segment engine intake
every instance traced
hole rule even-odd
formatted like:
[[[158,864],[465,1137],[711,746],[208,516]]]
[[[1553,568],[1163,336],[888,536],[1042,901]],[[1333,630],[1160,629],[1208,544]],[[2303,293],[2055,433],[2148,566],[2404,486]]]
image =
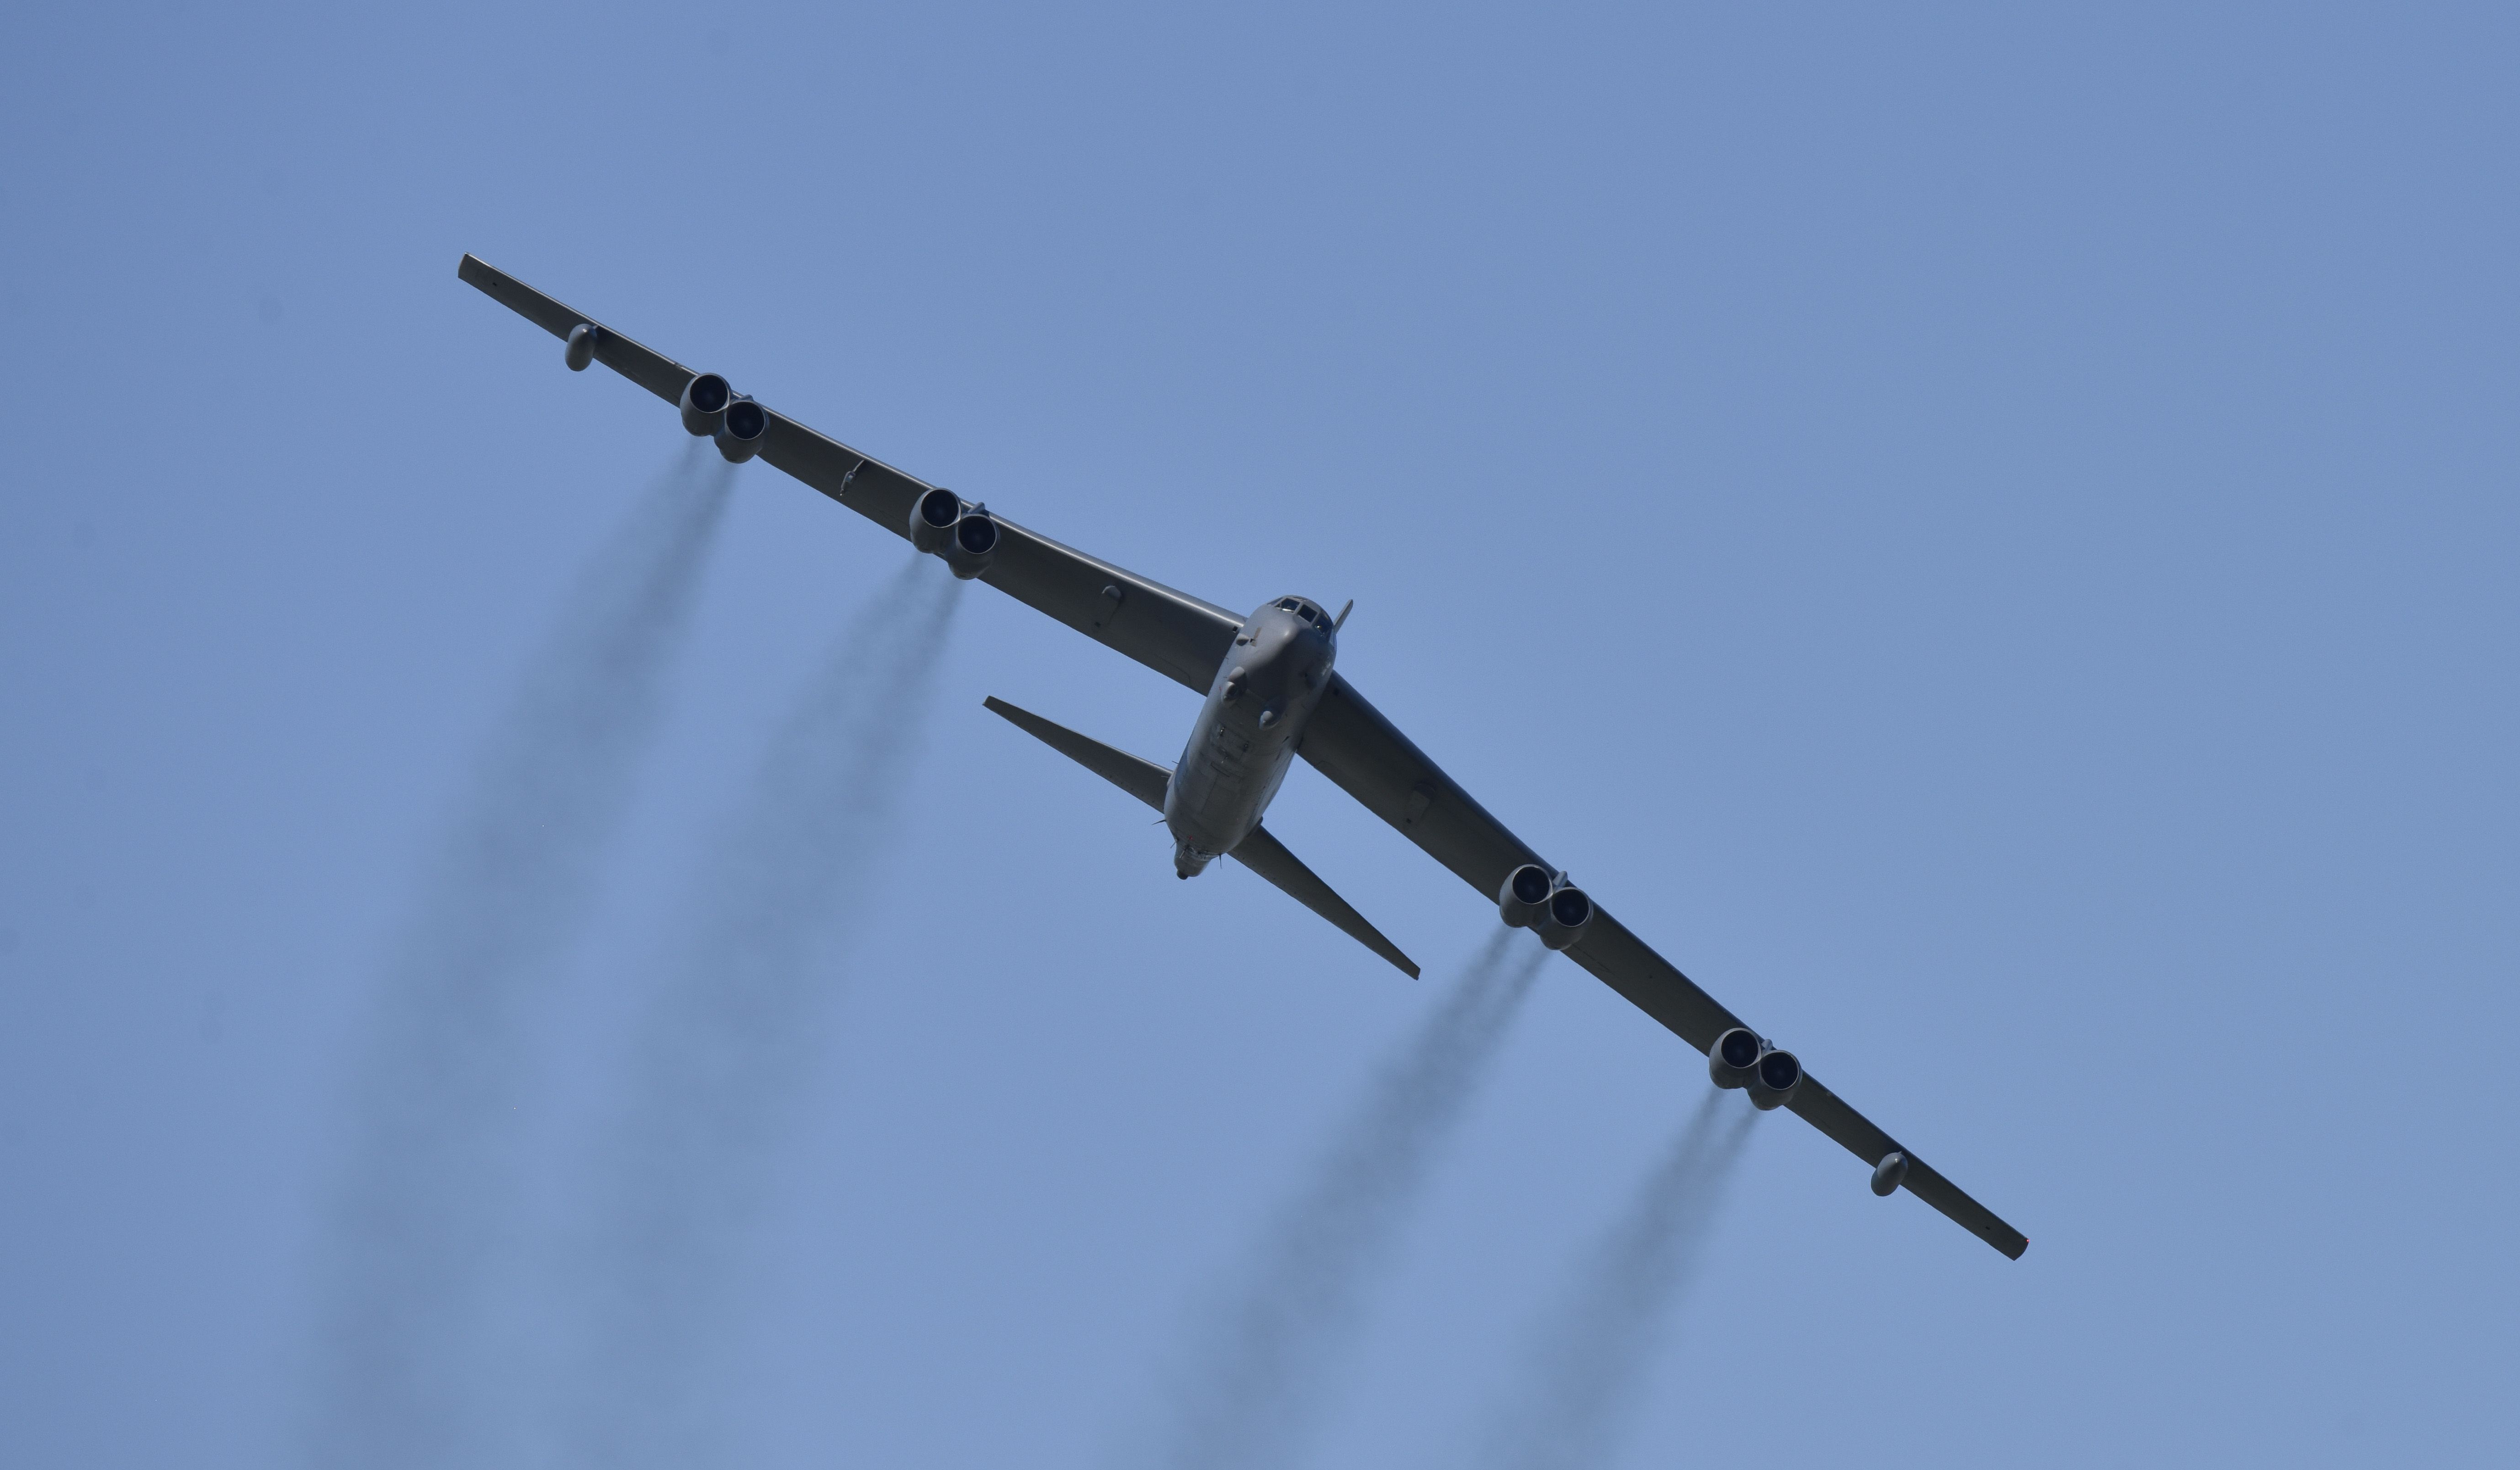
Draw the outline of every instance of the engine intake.
[[[717,434],[723,423],[728,407],[735,397],[725,377],[711,373],[698,375],[686,384],[678,404],[682,421],[688,432],[697,437],[711,437]]]
[[[1748,1087],[1764,1045],[1756,1035],[1745,1028],[1736,1027],[1723,1033],[1708,1050],[1710,1080],[1718,1089],[1738,1090]]]
[[[1563,951],[1579,941],[1594,913],[1589,897],[1580,889],[1568,885],[1559,887],[1552,895],[1531,926],[1547,948],[1552,951]]]
[[[722,423],[713,439],[723,458],[732,465],[749,461],[758,454],[767,429],[768,418],[766,411],[747,397],[737,396],[727,407],[722,417]]]
[[[1526,864],[1514,869],[1501,887],[1498,898],[1502,921],[1511,927],[1530,927],[1539,915],[1554,887],[1554,879],[1549,871],[1537,865]]]
[[[964,512],[963,501],[954,492],[940,487],[926,492],[914,504],[909,522],[909,534],[915,548],[922,553],[939,553],[945,548],[956,522]]]
[[[998,523],[983,509],[975,508],[953,522],[943,556],[956,578],[968,580],[981,576],[992,560],[1001,539]]]
[[[1762,1054],[1754,1068],[1746,1090],[1753,1106],[1762,1110],[1772,1110],[1786,1103],[1799,1086],[1803,1075],[1797,1058],[1790,1052],[1773,1049]]]
[[[1564,875],[1531,863],[1513,869],[1501,886],[1498,898],[1501,919],[1509,926],[1530,928],[1552,951],[1561,951],[1576,943],[1595,913],[1588,896],[1565,881]]]
[[[1803,1075],[1797,1058],[1792,1053],[1777,1049],[1746,1028],[1734,1027],[1721,1034],[1708,1051],[1709,1079],[1719,1089],[1746,1091],[1754,1107],[1768,1111],[1786,1103],[1799,1086]]]

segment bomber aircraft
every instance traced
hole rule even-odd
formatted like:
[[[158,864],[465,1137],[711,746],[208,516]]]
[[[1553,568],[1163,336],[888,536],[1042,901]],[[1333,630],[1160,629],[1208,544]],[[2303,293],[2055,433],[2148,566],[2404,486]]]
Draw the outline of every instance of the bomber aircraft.
[[[956,577],[979,580],[1205,696],[1178,765],[1167,770],[991,696],[985,707],[1163,814],[1183,879],[1229,855],[1414,978],[1419,968],[1282,845],[1262,819],[1298,756],[1495,904],[1505,924],[1529,929],[1704,1054],[1715,1086],[1744,1091],[1757,1109],[1788,1108],[1870,1166],[1872,1192],[1886,1197],[1904,1187],[2009,1258],[2023,1255],[2028,1239],[1875,1126],[1656,953],[1477,803],[1333,669],[1344,617],[1304,597],[1283,596],[1240,615],[1066,547],[765,408],[715,373],[696,373],[466,253],[458,277],[563,341],[565,366],[579,372],[598,361],[678,408],[684,427],[736,464],[758,458],[944,560]]]

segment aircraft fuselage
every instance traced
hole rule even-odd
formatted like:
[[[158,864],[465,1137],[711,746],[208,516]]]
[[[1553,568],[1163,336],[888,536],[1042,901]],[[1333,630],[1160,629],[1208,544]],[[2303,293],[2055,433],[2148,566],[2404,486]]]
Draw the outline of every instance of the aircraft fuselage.
[[[1311,601],[1288,596],[1265,604],[1245,619],[1216,675],[1165,793],[1164,821],[1175,840],[1178,876],[1188,878],[1240,843],[1259,824],[1291,765],[1302,731],[1328,685],[1335,657],[1335,633],[1330,618]]]

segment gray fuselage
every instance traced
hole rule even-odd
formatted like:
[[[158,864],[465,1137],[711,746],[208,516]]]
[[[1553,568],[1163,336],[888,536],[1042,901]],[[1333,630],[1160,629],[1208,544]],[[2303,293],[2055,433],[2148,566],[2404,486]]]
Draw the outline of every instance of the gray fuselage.
[[[1219,668],[1166,791],[1163,820],[1176,841],[1176,871],[1186,879],[1239,844],[1258,825],[1291,765],[1301,734],[1328,685],[1335,657],[1335,632],[1330,618],[1310,601],[1289,597],[1267,603],[1246,618]]]

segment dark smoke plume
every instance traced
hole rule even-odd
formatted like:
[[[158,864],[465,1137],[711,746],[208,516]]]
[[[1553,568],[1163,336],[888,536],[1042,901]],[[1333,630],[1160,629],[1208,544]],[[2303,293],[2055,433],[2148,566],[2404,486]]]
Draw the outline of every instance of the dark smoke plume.
[[[530,1013],[587,918],[603,853],[619,825],[660,715],[663,690],[731,486],[731,466],[704,466],[698,447],[649,491],[577,577],[486,741],[382,977],[373,1038],[346,1103],[346,1156],[321,1259],[309,1458],[325,1470],[485,1463],[495,1440],[493,1281],[519,1245],[515,1112],[528,1081]]]
[[[1524,1371],[1477,1458],[1491,1470],[1598,1470],[1611,1463],[1622,1432],[1648,1388],[1656,1351],[1678,1301],[1694,1273],[1757,1114],[1737,1099],[1738,1116],[1725,1120],[1726,1093],[1710,1091],[1612,1225],[1585,1257],[1563,1295],[1539,1322]]]
[[[603,1467],[703,1466],[737,1457],[712,1403],[723,1397],[742,1280],[740,1266],[824,1046],[838,975],[831,963],[846,929],[871,917],[904,782],[924,742],[934,673],[963,586],[924,557],[906,565],[852,620],[773,736],[751,783],[704,863],[685,935],[669,956],[631,1041],[624,1099],[598,1146],[600,1210],[575,1273],[589,1338],[572,1381],[561,1390],[568,1460]]]
[[[1501,928],[1423,1024],[1383,1066],[1295,1195],[1273,1220],[1237,1288],[1213,1309],[1173,1386],[1157,1460],[1167,1470],[1240,1470],[1293,1463],[1324,1407],[1330,1371],[1358,1323],[1366,1283],[1384,1261],[1425,1184],[1435,1158],[1462,1120],[1549,953],[1535,946],[1516,955],[1513,931]]]

